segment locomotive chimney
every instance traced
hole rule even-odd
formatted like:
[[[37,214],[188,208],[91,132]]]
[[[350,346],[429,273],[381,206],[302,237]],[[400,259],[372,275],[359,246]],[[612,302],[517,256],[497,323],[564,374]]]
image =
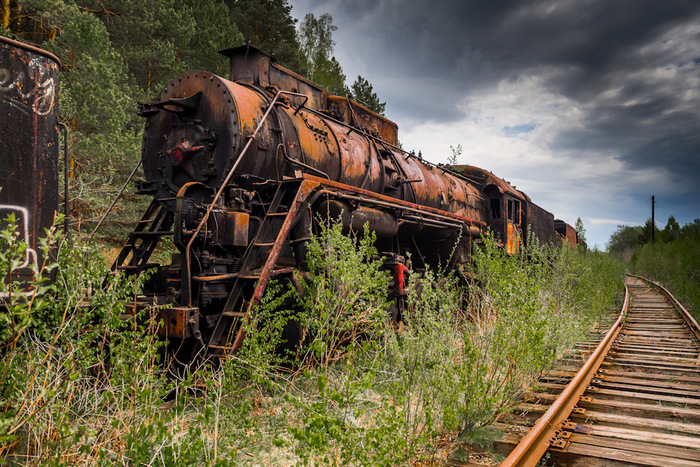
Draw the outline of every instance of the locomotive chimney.
[[[229,58],[230,64],[229,80],[244,84],[250,84],[265,88],[273,86],[279,90],[294,92],[306,95],[308,99],[304,106],[318,110],[326,110],[328,93],[319,85],[310,81],[298,74],[276,63],[276,59],[257,48],[247,45],[225,50],[219,53]],[[299,99],[299,103],[304,99]]]
[[[275,60],[271,56],[252,46],[246,45],[221,51],[220,54],[229,58],[230,65],[229,80],[236,82],[259,85],[264,87],[269,85],[269,77],[270,63]]]

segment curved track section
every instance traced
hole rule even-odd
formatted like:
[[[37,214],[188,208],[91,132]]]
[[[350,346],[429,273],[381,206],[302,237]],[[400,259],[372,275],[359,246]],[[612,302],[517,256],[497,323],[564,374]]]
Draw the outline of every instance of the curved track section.
[[[700,330],[696,321],[663,287],[639,277],[629,275],[627,282],[629,293],[629,305],[626,316],[598,369],[589,381],[575,377],[568,385],[559,387],[561,395],[553,401],[550,410],[575,389],[578,378],[584,386],[581,395],[566,420],[553,419],[546,421],[546,412],[502,465],[534,465],[537,461],[533,452],[544,452],[542,443],[549,445],[547,459],[557,465],[592,466],[635,465],[671,467],[678,466],[700,466]],[[554,438],[540,439],[533,433],[542,423],[555,432]],[[534,395],[545,399],[554,398],[551,393]],[[616,333],[615,325],[608,334]],[[548,385],[549,392],[557,385]]]

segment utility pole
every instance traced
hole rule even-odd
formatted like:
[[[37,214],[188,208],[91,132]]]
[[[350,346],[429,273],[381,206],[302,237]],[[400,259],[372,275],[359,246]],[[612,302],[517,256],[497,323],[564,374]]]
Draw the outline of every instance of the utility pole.
[[[655,196],[651,195],[651,223],[652,233],[651,231],[652,244],[656,243],[655,242]]]

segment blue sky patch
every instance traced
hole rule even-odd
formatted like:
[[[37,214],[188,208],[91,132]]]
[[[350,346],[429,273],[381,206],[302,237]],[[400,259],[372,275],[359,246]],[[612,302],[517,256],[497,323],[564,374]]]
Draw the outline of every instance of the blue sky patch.
[[[538,125],[534,123],[527,123],[529,124],[524,124],[512,126],[507,126],[503,127],[502,132],[506,137],[513,137],[518,136],[524,134],[531,133]]]

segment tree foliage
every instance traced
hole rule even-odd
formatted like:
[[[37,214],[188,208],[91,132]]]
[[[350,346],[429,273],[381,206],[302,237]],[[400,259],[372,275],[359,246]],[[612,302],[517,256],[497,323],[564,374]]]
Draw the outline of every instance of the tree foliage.
[[[296,19],[291,16],[291,7],[286,0],[224,0],[229,9],[230,20],[235,25],[242,35],[245,43],[258,48],[275,57],[283,65],[303,75],[307,73],[307,63],[301,50],[296,31]]]
[[[358,75],[357,79],[352,85],[350,91],[350,97],[363,105],[369,109],[383,116],[386,107],[386,103],[380,101],[376,93],[374,92],[373,87],[364,77]]]
[[[345,83],[346,77],[339,63],[333,55],[334,48],[336,44],[332,37],[333,33],[338,28],[333,23],[333,17],[327,13],[317,17],[311,13],[307,13],[299,28],[299,39],[301,50],[308,63],[308,77],[325,88],[333,94],[342,95],[348,95],[349,91]]]
[[[700,236],[700,219],[696,219],[692,222],[681,227],[672,214],[668,219],[665,227],[662,229],[652,225],[651,219],[648,219],[643,226],[636,226],[618,225],[617,229],[611,236],[607,244],[607,248],[609,252],[625,256],[629,259],[629,257],[634,251],[643,246],[652,242],[652,230],[654,233],[654,242],[662,244],[677,241],[689,241]]]
[[[577,234],[578,240],[584,242],[586,242],[586,230],[584,226],[583,222],[580,217],[576,220],[574,228]]]

